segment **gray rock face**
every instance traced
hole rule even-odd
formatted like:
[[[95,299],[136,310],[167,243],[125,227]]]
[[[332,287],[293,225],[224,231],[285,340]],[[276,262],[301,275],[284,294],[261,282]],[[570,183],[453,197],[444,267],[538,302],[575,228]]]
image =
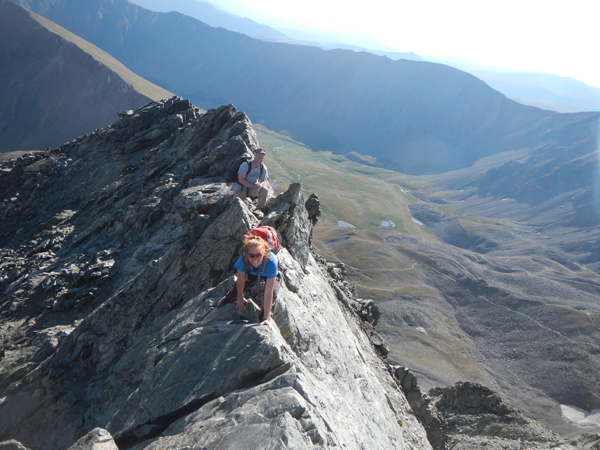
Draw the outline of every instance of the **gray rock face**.
[[[122,117],[116,124],[58,148],[2,163],[0,170],[1,261],[0,265],[2,354],[0,366],[0,439],[13,439],[32,449],[136,448],[141,449],[226,448],[269,448],[430,449],[426,436],[381,355],[385,345],[357,312],[363,304],[366,314],[377,315],[367,302],[359,302],[339,267],[336,280],[327,274],[336,272],[309,249],[311,223],[299,184],[269,202],[260,222],[250,201],[234,200],[224,176],[259,145],[249,119],[230,105],[202,114],[185,100],[177,99],[154,103]],[[217,302],[234,281],[232,265],[240,255],[242,236],[259,223],[276,226],[285,248],[279,253],[285,272],[269,330],[231,305],[216,309]]]
[[[517,409],[503,402],[498,394],[478,383],[460,382],[446,388],[435,388],[430,390],[428,394],[423,394],[418,385],[417,379],[411,371],[403,367],[395,367],[395,375],[400,380],[402,388],[413,410],[427,431],[428,438],[435,450],[454,449],[467,450],[485,448],[490,450],[513,449],[531,449],[548,450],[557,448],[564,450],[600,448],[600,435],[584,434],[575,439],[565,440],[536,421],[528,418]]]
[[[434,389],[429,392],[429,402],[434,405],[447,424],[449,447],[468,448],[479,448],[482,443],[486,443],[486,447],[491,449],[512,448],[525,448],[548,449],[557,447],[566,449],[575,447],[563,440],[537,422],[526,417],[515,408],[503,403],[498,394],[479,384],[459,382],[455,385],[444,389]]]
[[[95,428],[77,441],[77,442],[67,449],[69,450],[118,450],[118,448],[114,442],[111,435],[105,430],[101,428]]]
[[[0,450],[27,450],[27,448],[17,441],[13,440],[10,440],[6,441],[0,442]]]

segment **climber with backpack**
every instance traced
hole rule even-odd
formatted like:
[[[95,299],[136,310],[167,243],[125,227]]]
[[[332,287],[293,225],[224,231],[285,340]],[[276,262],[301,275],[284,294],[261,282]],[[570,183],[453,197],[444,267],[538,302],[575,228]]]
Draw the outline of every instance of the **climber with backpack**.
[[[257,207],[260,211],[264,212],[265,205],[267,200],[268,190],[265,185],[268,178],[267,168],[263,163],[266,153],[265,149],[259,148],[255,153],[254,158],[243,162],[239,167],[237,174],[237,179],[234,184],[234,195],[242,200],[248,197],[254,199],[258,199],[257,203]]]
[[[260,325],[266,325],[271,329],[269,322],[272,307],[276,300],[281,280],[281,270],[277,254],[280,248],[276,230],[269,226],[262,226],[251,230],[243,239],[243,253],[233,266],[237,269],[237,279],[234,285],[218,303],[218,308],[235,302],[237,311],[244,312],[251,301],[244,297],[244,293],[261,280],[265,281],[263,301],[259,314]]]

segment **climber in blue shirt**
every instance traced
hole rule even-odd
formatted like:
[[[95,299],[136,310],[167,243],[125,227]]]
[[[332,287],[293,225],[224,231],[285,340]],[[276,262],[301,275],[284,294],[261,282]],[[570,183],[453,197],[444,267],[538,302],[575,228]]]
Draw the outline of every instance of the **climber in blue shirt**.
[[[266,325],[271,328],[269,322],[272,307],[277,297],[281,279],[277,255],[271,251],[269,244],[259,236],[248,234],[244,239],[243,244],[244,252],[234,265],[237,270],[237,282],[219,302],[218,308],[227,304],[236,302],[237,311],[245,311],[249,300],[243,297],[245,292],[261,279],[265,279],[265,284],[262,309],[260,320],[260,325]]]

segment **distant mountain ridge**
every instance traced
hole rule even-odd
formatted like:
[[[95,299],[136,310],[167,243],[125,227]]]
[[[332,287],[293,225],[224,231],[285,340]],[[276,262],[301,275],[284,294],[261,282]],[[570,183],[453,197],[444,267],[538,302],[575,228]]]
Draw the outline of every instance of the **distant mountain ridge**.
[[[285,42],[291,40],[282,33],[269,26],[260,24],[248,18],[237,16],[226,12],[222,10],[210,3],[196,0],[135,0],[133,3],[156,12],[166,12],[177,11],[184,14],[198,19],[213,27],[221,27],[233,31],[249,35],[249,36],[265,40]]]
[[[527,101],[540,103],[547,102],[561,102],[572,105],[583,111],[600,111],[600,89],[571,78],[542,73],[528,72],[517,72],[501,73],[485,71],[473,71],[472,73],[488,83],[492,87],[502,92],[508,93],[515,98],[523,98]]]
[[[566,77],[545,73],[520,71],[481,66],[470,62],[454,58],[440,58],[424,57],[428,61],[443,63],[475,75],[493,88],[499,91],[521,103],[561,112],[600,111],[600,88],[591,86],[581,81]]]
[[[343,43],[336,35],[326,35],[281,27],[272,27],[258,23],[251,19],[232,14],[221,9],[213,3],[196,0],[131,0],[136,4],[156,12],[171,12],[175,11],[197,19],[213,27],[221,27],[231,31],[245,34],[251,37],[266,41],[315,46],[324,49],[343,49],[352,50],[357,52],[364,51],[382,56],[387,56],[391,59],[399,59],[422,60],[419,56],[411,52],[394,52],[369,49],[355,45]]]
[[[177,11],[198,19],[214,27],[222,27],[232,31],[243,33],[255,38],[270,41],[311,45],[325,49],[346,49],[359,52],[364,51],[377,55],[386,56],[393,60],[402,59],[437,62],[451,66],[472,74],[484,81],[493,88],[501,92],[511,99],[523,104],[560,112],[600,111],[600,89],[588,85],[578,80],[545,73],[526,72],[489,68],[455,58],[422,57],[412,52],[399,52],[377,50],[377,43],[360,45],[346,44],[343,36],[339,36],[334,32],[326,34],[280,27],[273,28],[256,22],[250,19],[225,12],[212,3],[195,0],[139,0],[134,2],[151,10],[163,12]]]
[[[0,0],[0,77],[5,87],[0,102],[0,152],[39,149],[60,145],[67,141],[113,122],[121,111],[136,108],[152,100],[171,95],[165,90],[152,85],[131,72],[107,54],[44,18],[36,15],[17,5],[6,0]]]
[[[564,140],[565,128],[587,118],[580,115],[560,115],[512,102],[471,75],[443,65],[407,60],[392,61],[384,57],[341,50],[324,51],[316,48],[259,41],[240,34],[213,28],[197,20],[175,13],[154,13],[122,0],[110,2],[67,0],[63,2],[30,1],[31,8],[100,46],[142,76],[172,91],[190,98],[197,105],[208,109],[226,103],[234,103],[244,110],[256,121],[276,130],[288,130],[294,138],[305,142],[315,149],[328,149],[347,154],[353,152],[376,159],[379,163],[403,172],[415,174],[438,173],[470,166],[479,158],[492,154]],[[595,145],[595,138],[587,134],[582,137],[590,148]]]

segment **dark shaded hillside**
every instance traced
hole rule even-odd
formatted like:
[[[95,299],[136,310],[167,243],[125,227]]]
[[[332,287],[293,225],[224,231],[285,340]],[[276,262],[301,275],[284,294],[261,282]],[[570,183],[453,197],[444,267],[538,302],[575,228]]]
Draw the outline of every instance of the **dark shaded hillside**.
[[[137,4],[153,11],[162,12],[178,11],[184,14],[202,21],[213,27],[220,27],[264,40],[283,41],[289,41],[289,38],[279,31],[266,25],[262,25],[248,18],[239,16],[225,12],[216,6],[210,3],[198,0],[136,0],[132,2]]]
[[[57,22],[112,54],[137,73],[170,90],[189,97],[199,106],[208,107],[234,102],[249,113],[255,121],[263,121],[271,129],[285,129],[315,149],[325,148],[344,153],[354,152],[374,157],[391,168],[409,173],[436,173],[472,165],[480,157],[508,150],[525,148],[568,138],[563,128],[580,119],[579,115],[561,115],[521,105],[511,101],[471,75],[443,65],[405,60],[395,61],[365,53],[337,50],[325,51],[316,48],[264,42],[222,29],[214,29],[196,20],[177,13],[154,13],[122,0],[108,2],[96,0],[55,2],[50,0],[26,2],[35,11]],[[577,140],[593,146],[588,136],[579,136]]]
[[[0,99],[0,153],[16,150],[39,149],[59,145],[78,136],[115,121],[119,112],[136,108],[150,101],[149,95],[156,97],[168,92],[158,88],[141,92],[112,67],[107,66],[73,42],[51,30],[43,24],[27,10],[6,0],[0,0],[0,77],[3,87]],[[107,60],[112,58],[105,54]]]

